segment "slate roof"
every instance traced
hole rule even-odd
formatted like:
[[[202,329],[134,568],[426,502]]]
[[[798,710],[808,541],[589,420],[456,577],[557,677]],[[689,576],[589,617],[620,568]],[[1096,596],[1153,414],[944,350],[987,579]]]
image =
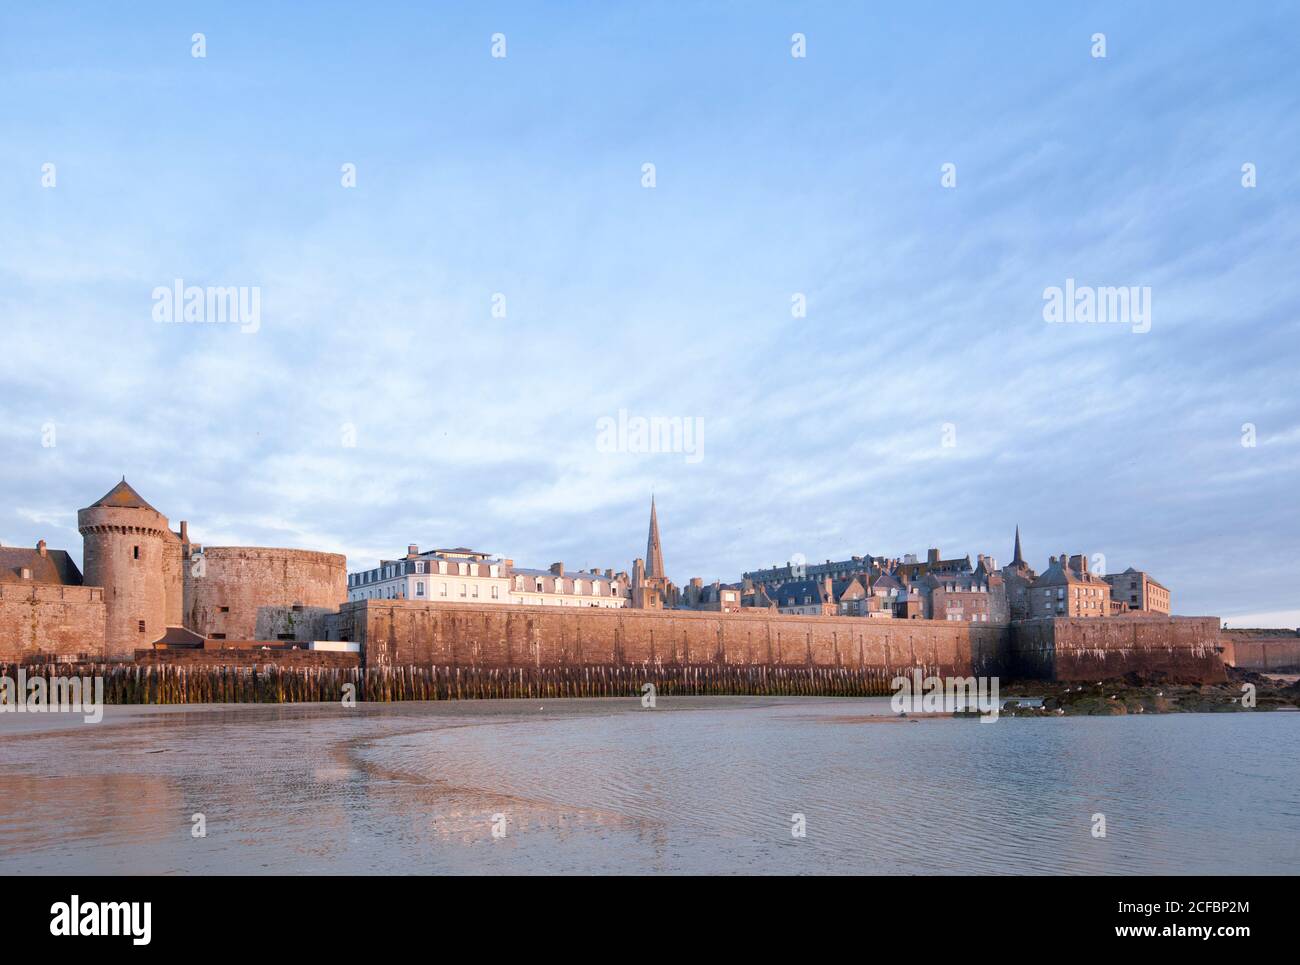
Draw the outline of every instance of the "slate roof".
[[[602,573],[593,573],[581,571],[565,571],[562,575],[564,579],[580,579],[592,581],[608,582],[619,579],[618,575],[609,578]],[[548,569],[539,569],[520,567],[514,567],[509,571],[509,575],[519,575],[537,577],[552,577],[556,575]]]
[[[825,601],[821,580],[799,580],[785,582],[772,591],[772,596],[779,607],[804,606],[818,605]]]
[[[866,585],[867,581],[865,575],[855,576],[844,579],[832,581],[832,602],[839,602],[845,599],[845,595],[855,584],[858,588],[858,593],[849,599],[860,598],[866,595]]]
[[[888,573],[882,573],[872,581],[871,587],[873,591],[878,589],[883,590],[896,590],[903,592],[905,589],[901,582],[892,575]]]
[[[1032,587],[1041,587],[1076,584],[1102,585],[1109,586],[1102,578],[1091,572],[1081,573],[1069,566],[1068,558],[1058,558],[1033,582]]]
[[[18,547],[0,547],[0,583],[35,583],[65,585],[82,585],[82,574],[67,552],[62,550],[47,550],[46,556],[41,556],[38,550]],[[31,580],[23,580],[21,574],[23,568],[31,569]]]
[[[88,508],[100,507],[146,509],[157,512],[154,508],[143,499],[126,481],[124,476],[122,481],[116,485],[107,493]]]

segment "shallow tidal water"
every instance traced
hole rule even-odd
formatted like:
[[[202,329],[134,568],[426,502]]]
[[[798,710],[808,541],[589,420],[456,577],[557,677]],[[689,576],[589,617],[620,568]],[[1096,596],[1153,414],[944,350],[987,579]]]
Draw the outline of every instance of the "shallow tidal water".
[[[790,873],[949,874],[1029,873],[1200,874],[1295,873],[1300,866],[1300,713],[1183,714],[1108,718],[1004,718],[994,723],[948,718],[894,718],[886,698],[660,698],[655,709],[642,709],[639,700],[485,701],[390,704],[106,708],[104,722],[87,726],[78,715],[0,715],[0,874]],[[1096,814],[1105,815],[1106,837],[1093,836]],[[202,814],[207,836],[193,836],[195,814]],[[791,835],[800,814],[807,834]]]

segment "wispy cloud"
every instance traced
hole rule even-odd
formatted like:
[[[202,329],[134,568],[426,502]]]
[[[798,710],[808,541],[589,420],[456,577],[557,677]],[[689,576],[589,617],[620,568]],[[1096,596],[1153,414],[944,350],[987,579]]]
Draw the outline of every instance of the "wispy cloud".
[[[8,121],[0,155],[1,537],[79,549],[73,513],[126,474],[155,505],[207,543],[285,543],[346,552],[355,566],[415,543],[478,545],[528,563],[627,567],[644,549],[648,495],[656,492],[671,575],[727,578],[800,552],[814,559],[858,553],[989,552],[1006,559],[1017,522],[1034,563],[1060,551],[1105,553],[1111,568],[1139,565],[1169,584],[1181,612],[1290,613],[1285,572],[1300,530],[1293,494],[1300,416],[1294,378],[1300,299],[1293,262],[1300,235],[1293,10],[1262,5],[1236,12],[1234,24],[1178,4],[949,12],[944,22],[846,9],[791,11],[785,5],[714,11],[709,31],[684,30],[677,18],[589,8],[552,24],[525,5],[461,13],[379,12],[352,31],[271,11],[208,10],[209,58],[188,57],[189,16],[163,7],[131,29],[89,9],[82,34],[32,9],[4,11],[0,106]],[[153,323],[149,292],[180,277],[195,285],[258,285],[264,299],[261,331]],[[1152,287],[1152,331],[1043,323],[1042,291],[1065,282]],[[618,413],[703,418],[706,457],[597,451],[595,421]],[[787,56],[792,17],[811,40],[805,63]],[[506,62],[489,59],[487,35],[503,28],[512,40]],[[1106,61],[1088,57],[1088,37],[1103,28],[1111,41]],[[940,164],[957,164],[957,188],[940,187]],[[1240,166],[1258,164],[1259,187],[1241,187]],[[340,186],[342,163],[358,164],[357,188]],[[640,187],[642,163],[657,164],[658,187]],[[57,164],[58,187],[39,186],[43,163]],[[437,36],[438,58],[408,38]],[[1257,426],[1257,446],[1242,446],[1242,424]],[[807,317],[791,315],[793,294],[806,295]]]

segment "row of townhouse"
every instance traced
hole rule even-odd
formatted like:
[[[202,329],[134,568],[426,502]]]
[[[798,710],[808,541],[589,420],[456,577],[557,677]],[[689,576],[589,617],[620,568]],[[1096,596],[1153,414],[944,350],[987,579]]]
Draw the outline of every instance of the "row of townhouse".
[[[1170,591],[1147,573],[1130,568],[1119,574],[1103,575],[1091,571],[1086,554],[1052,556],[1047,569],[1039,576],[1024,560],[1017,528],[1012,563],[1000,568],[993,557],[979,554],[974,566],[969,556],[945,559],[936,547],[929,550],[924,562],[911,554],[900,559],[866,555],[809,566],[799,562],[746,573],[738,588],[744,606],[759,607],[797,615],[847,615],[883,619],[926,619],[972,622],[990,622],[1051,617],[1105,617],[1127,613],[1170,614]]]
[[[560,562],[545,570],[516,567],[514,561],[463,547],[422,552],[412,543],[402,559],[383,560],[374,568],[354,572],[348,575],[348,600],[383,599],[406,599],[431,602],[613,607],[627,606],[631,595],[628,574],[611,570],[566,571]]]
[[[841,580],[824,577],[819,580],[794,580],[775,585],[741,586],[741,592],[745,605],[767,608],[794,615],[842,615],[881,619],[934,619],[975,622],[1006,621],[1005,595],[1000,593],[1001,582],[993,583],[974,572],[929,574],[908,582],[886,571],[874,576],[868,570]]]

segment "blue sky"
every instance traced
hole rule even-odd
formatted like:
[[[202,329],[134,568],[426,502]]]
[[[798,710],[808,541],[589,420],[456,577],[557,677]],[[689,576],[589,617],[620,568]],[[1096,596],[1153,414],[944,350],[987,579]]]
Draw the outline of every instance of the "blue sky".
[[[1107,569],[1146,568],[1171,587],[1177,612],[1222,615],[1233,625],[1300,625],[1292,559],[1299,542],[1300,401],[1295,379],[1300,333],[1300,13],[1293,4],[743,4],[335,4],[162,4],[6,6],[0,21],[0,542],[80,548],[74,513],[125,476],[161,511],[206,543],[287,545],[346,552],[353,568],[416,544],[474,546],[532,564],[626,568],[643,551],[650,493],[656,493],[670,577],[726,578],[803,553],[811,561],[857,554],[990,553],[1006,562],[1017,523],[1033,566],[1060,552],[1104,553]],[[1070,278],[1084,286],[1149,286],[1152,329],[1045,323],[1042,292]],[[188,285],[259,287],[260,329],[153,322],[151,292],[179,277]],[[702,419],[703,455],[600,451],[596,423],[619,414]],[[807,57],[790,57],[793,33],[807,35]],[[340,186],[342,164],[356,164],[357,187]],[[207,57],[191,57],[192,33],[205,33]],[[807,295],[807,317],[791,317],[793,293]],[[940,185],[942,164],[956,164],[956,188]],[[1242,164],[1256,165],[1257,187],[1242,187]],[[1096,32],[1106,34],[1106,58],[1090,56]],[[506,318],[492,317],[493,294],[506,295]],[[655,164],[656,187],[642,187],[642,164]],[[499,31],[508,56],[490,56]]]

